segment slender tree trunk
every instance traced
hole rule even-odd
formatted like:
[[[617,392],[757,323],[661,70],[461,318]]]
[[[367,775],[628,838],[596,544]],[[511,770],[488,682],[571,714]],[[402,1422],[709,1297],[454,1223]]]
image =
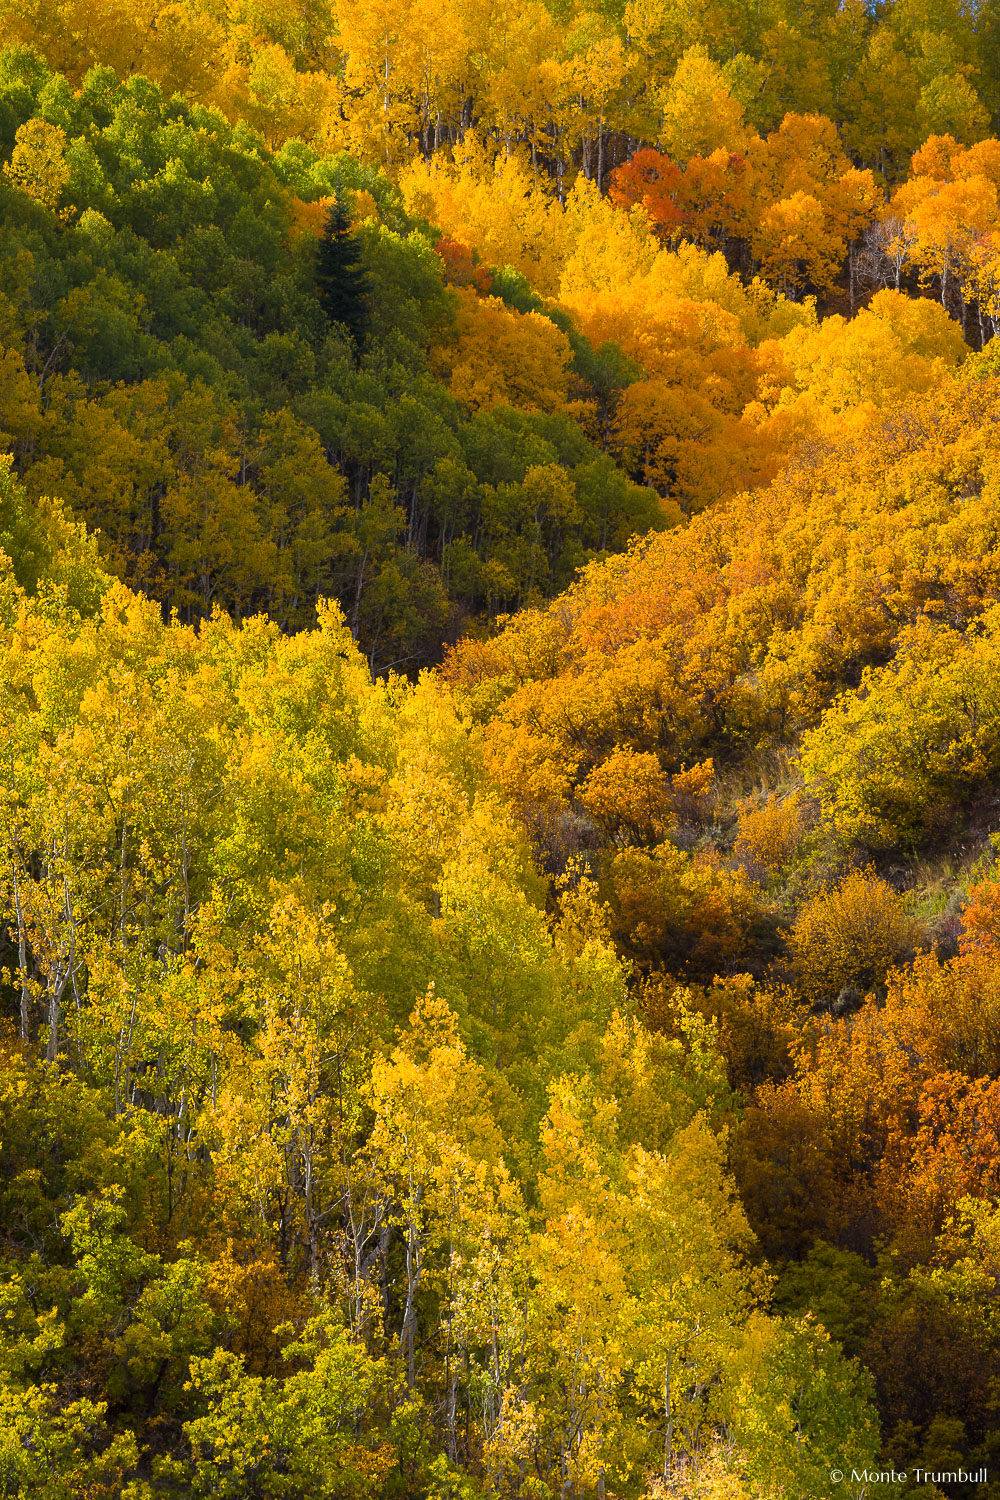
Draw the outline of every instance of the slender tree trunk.
[[[400,1347],[406,1361],[407,1381],[408,1389],[413,1389],[415,1382],[416,1300],[422,1269],[422,1259],[417,1222],[417,1217],[424,1190],[420,1185],[411,1185],[411,1208],[407,1223],[406,1268],[407,1292],[400,1337]]]
[[[378,1248],[379,1264],[380,1291],[382,1304],[383,1335],[387,1341],[391,1336],[390,1303],[390,1281],[388,1269],[388,1255],[391,1236],[391,1225],[385,1220],[380,1231]]]
[[[365,572],[368,554],[367,548],[362,557],[357,578],[352,611],[351,628],[354,639],[358,640],[360,606],[362,598]]]
[[[457,1371],[450,1371],[447,1383],[446,1414],[447,1426],[447,1449],[449,1459],[453,1462],[457,1462],[457,1433],[456,1428],[457,1398],[459,1377]]]
[[[46,1061],[54,1063],[57,1059],[59,1030],[61,1011],[61,999],[68,977],[62,972],[62,963],[58,962],[50,973],[48,1016],[48,1037],[46,1051]]]
[[[27,982],[27,938],[20,893],[20,884],[15,858],[12,862],[15,909],[18,926],[18,948],[21,983],[20,1002],[20,1035],[22,1043],[27,1043],[29,1039],[30,1007],[30,992]]]
[[[665,1367],[664,1381],[665,1427],[664,1455],[663,1464],[663,1478],[665,1483],[669,1483],[672,1474],[673,1462],[673,1443],[674,1427],[672,1407],[671,1378],[672,1356],[668,1356]]]

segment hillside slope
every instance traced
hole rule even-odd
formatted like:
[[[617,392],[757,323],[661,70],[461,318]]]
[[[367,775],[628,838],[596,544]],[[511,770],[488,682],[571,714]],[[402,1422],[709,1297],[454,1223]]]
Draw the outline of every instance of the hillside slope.
[[[988,363],[971,360],[961,381],[904,408],[850,441],[808,449],[771,486],[699,515],[684,530],[637,544],[628,555],[592,566],[564,598],[512,618],[491,641],[460,643],[445,668],[460,702],[479,725],[488,768],[517,808],[549,870],[588,869],[607,905],[612,934],[637,971],[637,992],[647,1023],[671,1036],[689,1006],[716,1022],[731,1084],[747,1101],[733,1140],[733,1161],[747,1214],[778,1277],[779,1306],[812,1311],[875,1375],[888,1450],[898,1465],[930,1464],[945,1432],[953,1449],[989,1462],[994,1410],[986,1376],[998,1357],[995,1329],[979,1310],[994,1284],[1000,1124],[996,1042],[1000,893],[996,828],[1000,803],[996,434],[1000,395]]]
[[[698,7],[376,10],[347,0],[296,8],[1,3],[0,205],[0,1494],[44,1500],[347,1500],[814,1500],[871,1494],[868,1469],[908,1470],[885,1493],[996,1500],[989,1481],[914,1479],[917,1469],[987,1471],[998,1459],[1000,1200],[1000,555],[997,526],[1000,147],[991,7]]]

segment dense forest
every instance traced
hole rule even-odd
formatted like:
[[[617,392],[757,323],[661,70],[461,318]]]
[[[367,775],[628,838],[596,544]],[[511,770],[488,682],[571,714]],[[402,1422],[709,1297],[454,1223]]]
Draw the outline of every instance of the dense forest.
[[[996,1500],[1000,1493],[1000,445],[1000,10],[994,5],[703,0],[501,5],[190,0],[0,0],[0,1500],[872,1500]]]

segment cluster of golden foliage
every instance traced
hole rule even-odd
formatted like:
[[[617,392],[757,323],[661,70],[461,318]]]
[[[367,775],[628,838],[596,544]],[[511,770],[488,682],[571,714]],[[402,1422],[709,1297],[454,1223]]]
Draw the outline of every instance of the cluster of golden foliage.
[[[874,1460],[878,1440],[868,1381],[809,1322],[771,1315],[725,1152],[731,1093],[708,1009],[671,999],[672,1035],[637,1019],[596,886],[579,866],[567,874],[554,912],[523,837],[486,774],[482,750],[440,681],[374,680],[337,607],[321,605],[316,629],[287,635],[264,616],[186,626],[100,571],[93,542],[53,504],[33,509],[4,468],[0,498],[10,552],[0,579],[0,697],[5,775],[0,800],[6,1013],[0,1047],[0,1209],[7,1275],[0,1394],[0,1481],[9,1490],[53,1500],[76,1494],[126,1494],[133,1499],[422,1496],[452,1491],[517,1499],[528,1464],[537,1467],[536,1496],[594,1495],[612,1473],[618,1494],[640,1500],[651,1472],[695,1475],[706,1496],[726,1486],[763,1498],[774,1474],[816,1485],[845,1442]],[[620,825],[654,838],[709,796],[710,764],[658,778],[647,758],[625,755],[591,786],[598,810],[629,789]],[[744,884],[658,844],[653,852],[678,909],[705,926],[743,921]],[[802,1385],[837,1392],[835,1421],[811,1419],[807,1465],[782,1412]],[[702,1423],[739,1435],[725,1454],[701,1442]],[[31,562],[37,593],[16,580]]]
[[[179,90],[253,124],[273,144],[296,136],[346,148],[396,167],[454,143],[472,122],[484,137],[542,158],[558,183],[577,170],[600,183],[627,136],[661,148],[683,165],[693,156],[742,155],[792,107],[805,115],[824,115],[867,169],[890,173],[928,134],[949,131],[966,143],[982,137],[999,103],[992,63],[991,10],[970,12],[952,3],[932,17],[900,0],[874,15],[860,7],[812,3],[805,13],[777,0],[755,11],[724,6],[712,0],[687,13],[663,0],[631,0],[614,12],[589,3],[558,12],[535,0],[514,12],[449,0],[434,8],[357,0],[317,0],[308,7],[243,0],[223,9],[200,0],[179,0],[164,12],[150,0],[133,0],[126,6],[68,0],[42,5],[6,0],[0,18],[9,41],[34,44],[76,80],[94,64],[145,73],[171,92]],[[796,189],[770,228],[773,237],[806,229],[808,206]]]
[[[646,194],[614,193],[619,210],[581,178],[559,203],[515,155],[490,155],[470,140],[449,161],[413,162],[400,179],[407,206],[439,223],[451,242],[475,245],[484,263],[512,267],[566,312],[597,351],[615,349],[628,365],[607,397],[576,408],[590,434],[610,449],[629,471],[689,511],[774,477],[802,441],[866,425],[875,411],[890,412],[915,394],[933,390],[967,355],[960,327],[946,308],[951,288],[961,287],[963,320],[973,304],[988,319],[989,298],[978,301],[959,269],[935,270],[899,212],[869,180],[852,215],[831,207],[832,237],[821,258],[785,225],[779,260],[752,242],[747,264],[770,279],[733,274],[738,236],[766,217],[764,205],[787,186],[791,170],[815,173],[814,192],[824,195],[855,173],[825,123],[791,116],[761,145],[762,161],[739,178],[745,200],[731,205],[732,223],[719,222],[718,203],[704,183],[713,229],[698,230],[693,208],[662,245]],[[558,404],[560,382],[542,374],[540,332],[514,311],[474,311],[477,296],[469,289],[454,362],[459,388],[475,402],[515,399],[521,382],[534,383],[526,404]],[[895,268],[866,251],[876,292],[855,317],[831,316],[818,323],[813,297],[801,298],[803,285],[829,291],[867,227],[878,234],[902,222],[912,254]],[[900,273],[910,263],[941,283],[941,304],[900,294]],[[520,356],[510,362],[513,386],[491,374],[512,338]],[[933,143],[914,159],[912,182],[919,182],[927,151],[947,149],[948,141]],[[816,199],[802,193],[807,223],[816,218]],[[974,149],[987,160],[990,141]]]
[[[788,944],[802,992],[811,1000],[833,1000],[843,989],[855,989],[858,998],[883,984],[890,970],[912,954],[916,933],[902,897],[871,871],[854,870],[834,889],[822,892],[805,902],[798,914]]]
[[[734,851],[737,857],[766,872],[779,872],[790,863],[799,848],[804,828],[803,814],[800,796],[794,792],[783,799],[772,793],[761,803],[747,801],[739,809]]]
[[[492,726],[483,746],[498,782],[521,804],[546,799],[566,806],[603,761],[626,750],[655,757],[667,775],[711,753],[748,753],[765,744],[789,742],[818,724],[803,764],[829,797],[840,794],[846,772],[834,756],[852,757],[854,740],[840,729],[840,719],[896,733],[877,706],[908,683],[900,667],[881,668],[889,655],[914,640],[944,641],[921,680],[931,692],[932,669],[955,636],[949,619],[969,625],[968,653],[987,652],[993,635],[972,629],[998,599],[997,557],[991,519],[999,475],[992,443],[999,410],[992,380],[955,384],[872,422],[857,437],[834,445],[816,445],[769,487],[697,515],[688,527],[639,542],[626,554],[586,568],[575,588],[550,606],[513,617],[491,640],[466,640],[452,652],[444,671],[470,715]],[[888,768],[857,745],[855,774],[875,789]],[[868,696],[845,695],[829,719],[823,715],[869,664],[873,670]],[[899,749],[900,762],[917,781],[934,773],[934,762]],[[944,684],[936,703],[950,701]],[[955,671],[967,683],[968,664]]]

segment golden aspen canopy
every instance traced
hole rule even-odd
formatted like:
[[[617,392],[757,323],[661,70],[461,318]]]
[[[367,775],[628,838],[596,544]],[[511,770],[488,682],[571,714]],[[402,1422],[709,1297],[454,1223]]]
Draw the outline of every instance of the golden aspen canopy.
[[[878,1493],[993,1500],[1000,1425],[1000,1001],[1000,89],[997,5],[944,3],[482,2],[0,0],[0,1497],[63,1500],[825,1500]]]

